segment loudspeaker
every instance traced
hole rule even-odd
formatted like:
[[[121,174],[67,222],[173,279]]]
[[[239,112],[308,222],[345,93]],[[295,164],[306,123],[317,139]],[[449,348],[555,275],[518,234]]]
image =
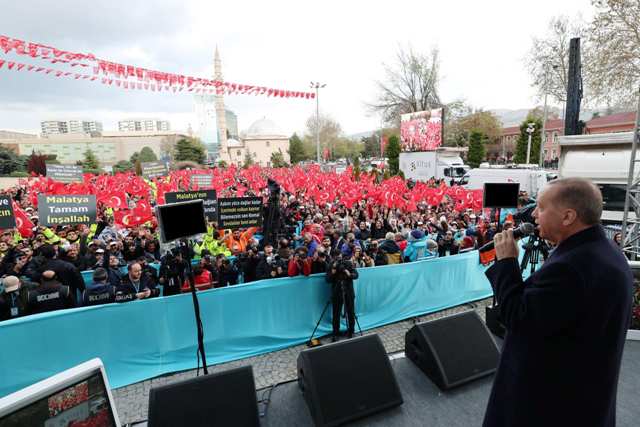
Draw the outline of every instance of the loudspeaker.
[[[446,390],[494,373],[497,368],[499,357],[499,351],[497,346],[483,322],[474,310],[415,325],[405,335],[405,355],[412,361],[442,390]]]
[[[149,399],[148,426],[153,427],[196,426],[240,426],[255,427],[260,426],[254,379],[251,366],[247,366],[189,379],[175,383],[157,387],[151,389]]]
[[[312,417],[316,426],[334,426],[390,408],[401,405],[403,401],[399,387],[382,343],[378,335],[369,335],[302,351],[297,358],[298,383],[309,408]]]

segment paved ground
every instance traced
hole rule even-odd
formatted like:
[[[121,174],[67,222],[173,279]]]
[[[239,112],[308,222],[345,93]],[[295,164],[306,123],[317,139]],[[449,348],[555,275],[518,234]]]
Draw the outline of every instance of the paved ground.
[[[226,363],[210,366],[209,373],[252,364],[257,390],[265,387],[296,378],[296,363],[299,352],[307,347],[304,344],[279,351]],[[114,396],[121,423],[129,423],[146,420],[147,416],[149,391],[153,387],[193,377],[197,374],[195,370],[191,370],[158,377],[114,390]],[[404,333],[413,326],[415,322],[435,319],[471,309],[475,309],[484,320],[484,307],[491,304],[491,298],[471,303],[465,304],[417,318],[399,322],[363,332],[367,334],[379,333],[388,354],[404,350]]]

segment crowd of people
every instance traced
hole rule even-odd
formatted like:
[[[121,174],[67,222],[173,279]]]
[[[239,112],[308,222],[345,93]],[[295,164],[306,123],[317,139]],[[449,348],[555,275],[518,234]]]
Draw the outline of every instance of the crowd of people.
[[[118,222],[116,212],[99,203],[97,224],[49,227],[39,224],[32,192],[39,187],[24,181],[19,186],[4,190],[33,223],[32,234],[27,238],[18,229],[4,230],[0,238],[0,275],[2,279],[0,298],[0,320],[71,307],[120,302],[178,294],[191,290],[187,276],[191,271],[198,290],[222,287],[259,280],[329,272],[331,264],[348,260],[356,269],[453,255],[474,249],[491,240],[496,232],[512,224],[512,219],[504,213],[467,207],[462,210],[454,198],[444,197],[435,205],[419,199],[412,210],[365,199],[345,204],[338,195],[328,201],[306,197],[304,192],[284,188],[278,199],[282,220],[276,240],[265,244],[260,228],[253,227],[241,230],[220,230],[210,221],[207,233],[198,237],[191,245],[162,251],[155,218],[133,227]],[[268,189],[246,190],[243,195],[262,195],[267,204]],[[425,184],[431,188],[444,188],[444,182],[433,180]],[[529,203],[528,194],[521,194],[521,204]],[[133,203],[137,203],[135,195],[128,195]],[[193,267],[187,262],[195,259]],[[233,188],[227,194],[234,195]]]

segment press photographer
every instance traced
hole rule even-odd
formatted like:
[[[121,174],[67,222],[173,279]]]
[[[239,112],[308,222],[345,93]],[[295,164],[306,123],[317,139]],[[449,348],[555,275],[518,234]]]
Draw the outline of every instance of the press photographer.
[[[358,272],[350,261],[338,256],[327,273],[326,279],[332,286],[332,293],[331,300],[333,309],[332,316],[332,322],[333,334],[332,341],[337,341],[340,330],[340,315],[344,304],[348,327],[347,332],[348,339],[352,337],[355,329],[355,310],[354,306],[355,300],[355,296],[353,284],[353,280],[358,278]]]

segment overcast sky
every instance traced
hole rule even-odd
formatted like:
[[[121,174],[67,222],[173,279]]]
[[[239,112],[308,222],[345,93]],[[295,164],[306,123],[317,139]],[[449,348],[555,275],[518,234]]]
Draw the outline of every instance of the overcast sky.
[[[0,34],[50,45],[66,50],[91,53],[103,59],[164,71],[202,77],[212,77],[215,45],[221,52],[224,78],[232,82],[306,91],[311,80],[327,83],[321,91],[319,108],[339,122],[347,135],[380,127],[380,117],[368,113],[365,103],[375,100],[375,81],[384,77],[382,64],[392,62],[398,46],[410,43],[416,51],[427,52],[434,46],[441,52],[441,96],[445,102],[462,98],[478,109],[517,109],[532,107],[536,101],[523,63],[533,36],[543,35],[551,18],[560,14],[592,16],[590,0],[489,1],[329,1],[319,2],[297,1],[156,1],[150,2],[111,0],[107,2],[23,0],[4,2],[0,19]],[[190,122],[196,130],[193,97],[187,94],[128,91],[95,83],[22,72],[6,71],[6,66],[0,72],[0,128],[37,132],[41,120],[81,117],[102,121],[106,130],[115,130],[119,119],[140,116],[168,118],[174,130],[185,130]],[[264,115],[273,120],[287,133],[304,132],[306,118],[315,113],[315,101],[238,95],[226,97],[226,106],[237,114],[240,131]],[[9,58],[0,51],[0,60]]]

